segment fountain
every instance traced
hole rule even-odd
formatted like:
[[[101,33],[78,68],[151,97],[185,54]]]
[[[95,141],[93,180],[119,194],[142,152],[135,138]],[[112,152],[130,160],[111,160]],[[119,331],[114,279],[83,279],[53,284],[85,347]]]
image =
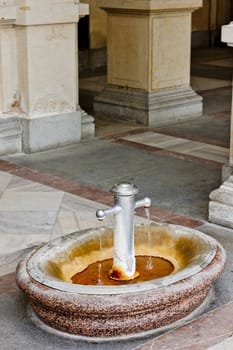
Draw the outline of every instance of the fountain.
[[[101,341],[146,336],[166,329],[195,316],[203,310],[208,300],[213,282],[218,278],[223,271],[226,259],[224,249],[216,240],[196,230],[174,225],[134,225],[134,208],[151,206],[149,197],[135,202],[135,196],[138,191],[137,187],[128,183],[121,183],[112,187],[111,191],[114,195],[114,207],[96,212],[97,218],[102,221],[107,215],[114,215],[115,219],[114,229],[110,227],[91,229],[73,233],[54,240],[33,251],[22,260],[17,269],[17,284],[29,299],[31,317],[40,327],[60,335],[90,340]]]
[[[144,206],[148,208],[151,204],[150,198],[145,198],[142,200],[135,202],[134,199],[134,195],[139,191],[135,185],[126,183],[120,183],[112,187],[111,192],[114,193],[114,207],[104,210],[98,210],[96,215],[99,220],[103,220],[106,215],[115,215],[114,236],[114,255],[113,266],[108,277],[118,280],[128,280],[136,278],[139,275],[135,268],[134,238],[134,209]]]

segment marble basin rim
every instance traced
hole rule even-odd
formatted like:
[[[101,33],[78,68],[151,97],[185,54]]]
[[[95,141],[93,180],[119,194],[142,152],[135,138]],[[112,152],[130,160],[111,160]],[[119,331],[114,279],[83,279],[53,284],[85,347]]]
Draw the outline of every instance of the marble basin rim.
[[[173,264],[174,270],[170,275],[148,281],[131,284],[108,286],[72,284],[72,276],[94,262],[112,258],[113,229],[109,227],[90,229],[73,233],[54,240],[33,251],[23,259],[17,267],[16,280],[18,286],[28,298],[33,317],[31,320],[38,326],[49,332],[62,336],[97,342],[144,337],[159,332],[167,327],[174,327],[177,322],[187,322],[187,318],[192,319],[206,310],[210,300],[213,282],[220,276],[225,266],[226,258],[224,249],[216,240],[194,229],[173,225],[164,225],[150,224],[150,230],[151,236],[148,242],[148,225],[135,225],[135,255],[151,255],[167,259]],[[101,258],[99,251],[99,239],[100,235],[103,248]]]
[[[105,227],[85,230],[73,233],[54,240],[46,244],[34,251],[26,260],[25,268],[30,277],[41,284],[61,291],[81,294],[92,295],[116,294],[140,292],[156,289],[174,284],[177,282],[197,274],[210,264],[214,258],[219,247],[218,241],[194,229],[176,225],[165,224],[165,225],[151,224],[151,235],[156,235],[157,230],[165,230],[166,234],[175,242],[183,237],[187,240],[194,242],[194,251],[198,251],[198,254],[188,252],[191,255],[184,267],[176,269],[173,273],[168,276],[134,284],[130,284],[115,286],[91,286],[68,283],[62,280],[50,272],[47,267],[49,262],[55,259],[65,259],[67,254],[72,248],[89,240],[94,237],[98,239],[99,235],[109,234],[113,234],[112,227]],[[147,230],[147,225],[135,225],[135,235],[137,235],[137,231],[142,229]],[[171,261],[170,256],[161,256]],[[158,254],[153,255],[158,257]]]

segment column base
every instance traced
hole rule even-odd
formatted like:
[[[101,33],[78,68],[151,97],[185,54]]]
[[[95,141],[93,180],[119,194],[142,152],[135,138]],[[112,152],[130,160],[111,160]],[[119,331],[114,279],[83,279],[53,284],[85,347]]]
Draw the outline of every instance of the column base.
[[[96,116],[102,116],[114,119],[128,121],[150,126],[160,126],[175,122],[179,120],[191,119],[202,115],[203,109],[202,97],[201,97],[194,92],[191,87],[160,91],[156,92],[148,92],[127,88],[108,85],[102,93],[95,98],[94,103],[94,111]]]
[[[82,109],[80,109],[81,114],[82,128],[81,137],[82,135],[82,140],[90,139],[94,137],[95,135],[95,120],[92,116],[88,114]]]
[[[210,193],[209,214],[209,221],[217,224],[231,228],[233,228],[233,176],[230,176],[229,179],[224,182],[219,188],[215,190]]]
[[[18,153],[22,151],[22,129],[20,121],[17,117],[1,117],[0,115],[0,156],[4,156],[6,155]]]
[[[226,181],[232,174],[233,176],[233,165],[228,164],[224,164],[222,168],[222,182]]]
[[[23,151],[26,153],[32,153],[50,149],[52,149],[67,145],[76,143],[81,140],[81,112],[77,110],[76,112],[66,113],[35,118],[22,118],[23,136]]]

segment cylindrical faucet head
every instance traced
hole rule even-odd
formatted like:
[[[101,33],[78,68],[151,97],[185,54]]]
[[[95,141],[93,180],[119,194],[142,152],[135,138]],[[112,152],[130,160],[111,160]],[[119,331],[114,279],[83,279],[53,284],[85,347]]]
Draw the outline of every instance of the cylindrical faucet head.
[[[130,196],[134,195],[138,193],[138,188],[134,184],[125,182],[120,183],[116,184],[111,188],[111,192],[114,193],[115,196]]]

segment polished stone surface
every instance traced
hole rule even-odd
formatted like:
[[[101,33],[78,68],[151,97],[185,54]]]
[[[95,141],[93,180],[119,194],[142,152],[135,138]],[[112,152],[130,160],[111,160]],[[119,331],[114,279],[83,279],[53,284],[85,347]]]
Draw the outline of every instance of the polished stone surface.
[[[172,152],[188,155],[202,159],[210,160],[215,162],[224,164],[228,161],[229,157],[229,152],[228,148],[226,148],[201,142],[189,140],[190,139],[181,138],[155,132],[147,131],[147,132],[135,134],[128,136],[122,138],[125,140],[157,148],[168,150]]]
[[[87,143],[83,143],[75,147],[68,147],[55,151],[45,152],[33,155],[19,155],[8,157],[9,160],[42,172],[48,173],[71,180],[80,184],[89,186],[107,192],[114,183],[121,181],[133,181],[140,189],[140,196],[151,196],[153,206],[168,210],[176,213],[180,215],[190,216],[197,219],[202,219],[207,217],[207,210],[208,196],[211,191],[219,186],[221,174],[221,164],[211,165],[198,161],[188,161],[179,157],[169,156],[166,150],[164,152],[155,148],[148,150],[141,147],[132,147],[132,143],[125,145],[121,142],[113,142],[109,140],[103,140],[95,139]],[[189,204],[191,199],[193,203],[192,207]],[[161,187],[161,181],[166,185]],[[180,174],[186,175],[180,178]],[[195,182],[192,181],[195,175]]]
[[[102,225],[96,218],[95,213],[98,208],[105,208],[105,205],[86,198],[83,196],[81,197],[50,187],[16,176],[0,171],[0,183],[2,188],[0,192],[0,245],[1,247],[0,256],[12,253],[39,243],[48,241],[50,239],[79,230],[94,227],[98,227]],[[107,217],[104,224],[112,225],[112,218]],[[137,216],[136,221],[139,223],[146,220]]]

